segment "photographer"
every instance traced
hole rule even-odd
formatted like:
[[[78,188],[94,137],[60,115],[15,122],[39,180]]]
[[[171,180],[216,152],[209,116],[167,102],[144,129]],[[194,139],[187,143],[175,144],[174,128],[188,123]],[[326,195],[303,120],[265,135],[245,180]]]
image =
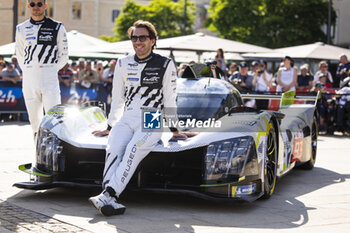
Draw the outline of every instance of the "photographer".
[[[98,74],[101,81],[103,80],[103,73],[104,69],[103,62],[100,60],[95,60],[94,70],[96,70]]]
[[[266,71],[266,61],[261,60],[255,73],[254,74],[254,78],[252,83],[254,88],[255,88],[255,91],[260,92],[268,92],[272,85],[272,74]]]
[[[261,92],[263,93],[268,92],[272,85],[273,77],[266,69],[267,64],[266,61],[262,60],[259,63],[255,73],[254,74],[254,78],[252,83],[254,88],[256,92]],[[270,100],[256,100],[256,105],[257,109],[268,109],[269,101]]]
[[[87,60],[85,69],[80,72],[79,73],[79,81],[80,81],[82,86],[88,88],[90,88],[92,83],[96,83],[99,82],[99,77],[98,72],[92,69],[92,65],[90,60]]]
[[[252,82],[253,80],[253,76],[249,75],[248,72],[248,64],[245,62],[241,62],[239,65],[239,71],[238,73],[234,73],[229,79],[230,82],[241,91],[244,92],[248,92],[253,90],[253,86]]]

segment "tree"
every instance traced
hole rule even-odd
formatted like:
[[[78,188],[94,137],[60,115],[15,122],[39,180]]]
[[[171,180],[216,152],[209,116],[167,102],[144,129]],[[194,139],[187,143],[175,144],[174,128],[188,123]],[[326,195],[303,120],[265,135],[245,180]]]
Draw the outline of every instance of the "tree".
[[[210,14],[209,18],[206,23],[207,27],[212,30],[217,32],[221,36],[225,38],[254,44],[262,46],[274,48],[311,43],[318,41],[327,42],[327,35],[322,31],[322,26],[327,24],[328,16],[328,1],[322,0],[247,0],[243,1],[235,0],[212,0],[209,10]],[[335,22],[335,12],[332,8],[332,22]]]
[[[116,25],[114,29],[116,35],[112,36],[100,36],[100,38],[111,42],[116,41],[124,40],[128,39],[127,32],[128,28],[137,20],[146,20],[153,23],[157,30],[159,38],[164,38],[182,35],[184,28],[183,22],[184,20],[184,9],[185,1],[183,0],[176,2],[169,0],[151,0],[147,6],[143,6],[134,0],[126,0],[125,5],[122,9],[122,12],[116,20]],[[186,26],[185,30],[187,35],[193,32],[192,27],[194,23],[196,9],[194,3],[190,1],[187,1],[186,14]]]

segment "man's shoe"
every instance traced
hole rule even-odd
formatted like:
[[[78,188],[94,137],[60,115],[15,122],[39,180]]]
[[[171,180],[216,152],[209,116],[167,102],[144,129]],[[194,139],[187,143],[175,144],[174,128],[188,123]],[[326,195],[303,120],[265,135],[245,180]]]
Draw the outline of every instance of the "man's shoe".
[[[117,203],[116,199],[115,198],[110,196],[108,192],[105,191],[100,194],[96,196],[89,198],[89,202],[105,216],[119,215],[124,213],[126,209],[124,205]]]

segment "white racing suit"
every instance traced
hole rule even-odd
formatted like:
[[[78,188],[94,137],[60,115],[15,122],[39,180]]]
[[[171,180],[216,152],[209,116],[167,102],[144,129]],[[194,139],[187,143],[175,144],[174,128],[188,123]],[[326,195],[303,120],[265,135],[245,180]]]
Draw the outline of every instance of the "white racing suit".
[[[142,108],[154,108],[158,109],[167,108],[176,108],[176,71],[174,63],[169,59],[161,56],[157,54],[151,53],[151,55],[143,60],[139,60],[136,55],[132,55],[119,59],[115,71],[113,83],[111,111],[109,115],[108,123],[112,128],[109,135],[106,151],[106,161],[103,176],[103,188],[109,186],[113,188],[118,196],[122,193],[142,159],[147,156],[161,138],[161,132],[148,131],[148,132],[142,130]]]
[[[60,23],[46,17],[41,21],[36,21],[30,19],[18,25],[16,29],[16,54],[18,58],[19,64],[23,72],[23,93],[30,122],[34,133],[38,131],[43,115],[43,107],[47,111],[54,106],[61,103],[58,75],[58,70],[62,68],[68,61],[68,45],[66,33],[64,26]]]

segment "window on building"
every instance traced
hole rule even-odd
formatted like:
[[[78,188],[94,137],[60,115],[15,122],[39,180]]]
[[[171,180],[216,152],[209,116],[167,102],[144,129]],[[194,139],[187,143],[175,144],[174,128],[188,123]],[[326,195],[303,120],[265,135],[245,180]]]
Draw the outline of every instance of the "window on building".
[[[116,9],[113,9],[112,12],[112,22],[114,23],[116,19],[119,15],[120,14],[120,10]]]
[[[18,3],[18,15],[21,16],[25,16],[26,8],[27,4],[27,0],[20,0]]]
[[[74,1],[72,4],[72,18],[75,20],[80,20],[81,18],[82,7],[82,3],[78,1]]]
[[[46,16],[49,17],[54,17],[54,13],[53,0],[46,0],[47,7],[46,10]]]

